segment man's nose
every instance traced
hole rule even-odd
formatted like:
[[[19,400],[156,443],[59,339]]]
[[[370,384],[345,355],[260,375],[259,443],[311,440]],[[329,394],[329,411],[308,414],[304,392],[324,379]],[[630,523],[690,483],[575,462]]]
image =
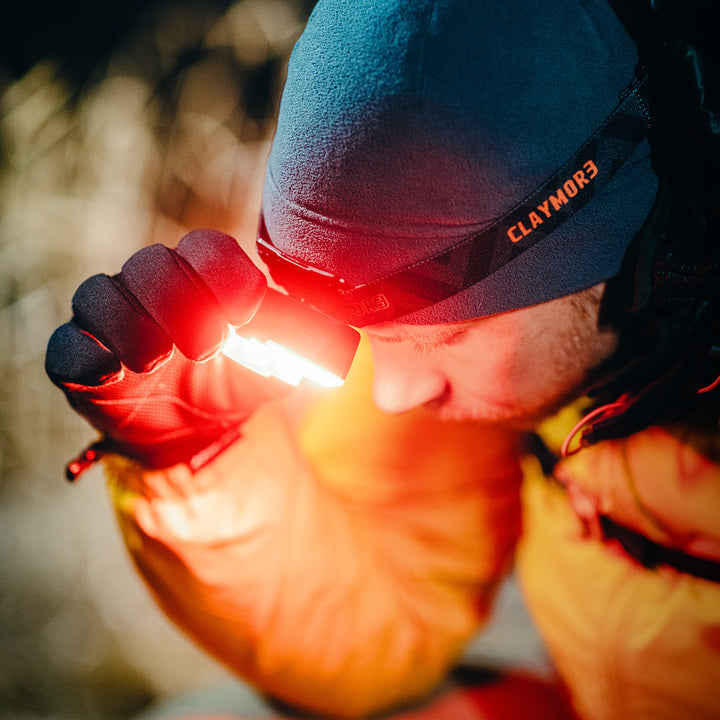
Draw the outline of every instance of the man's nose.
[[[372,343],[374,373],[373,378],[373,398],[376,405],[381,411],[392,414],[399,413],[424,405],[443,396],[447,389],[447,381],[443,373],[434,366],[430,358],[418,356],[416,352],[410,349],[383,342]]]

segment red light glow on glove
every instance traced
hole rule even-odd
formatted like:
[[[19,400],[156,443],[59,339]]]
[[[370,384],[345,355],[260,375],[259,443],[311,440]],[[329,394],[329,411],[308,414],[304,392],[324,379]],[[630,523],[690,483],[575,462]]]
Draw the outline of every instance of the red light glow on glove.
[[[56,330],[48,344],[45,367],[52,381],[64,391],[71,406],[101,433],[101,439],[68,465],[67,475],[71,480],[106,452],[117,452],[156,469],[184,462],[194,468],[238,437],[243,422],[260,404],[284,394],[305,377],[328,387],[340,385],[351,364],[360,337],[356,331],[268,287],[264,276],[232,237],[214,231],[198,230],[184,237],[175,250],[154,244],[132,255],[117,276],[96,275],[83,282],[73,297],[73,319]]]

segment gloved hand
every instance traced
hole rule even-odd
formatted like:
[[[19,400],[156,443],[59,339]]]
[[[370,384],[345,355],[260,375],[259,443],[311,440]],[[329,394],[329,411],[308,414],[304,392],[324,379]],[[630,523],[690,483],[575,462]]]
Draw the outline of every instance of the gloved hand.
[[[130,257],[117,276],[94,275],[81,284],[72,299],[73,319],[53,332],[47,348],[46,370],[52,381],[64,391],[72,407],[103,434],[98,447],[128,456],[152,468],[162,468],[181,462],[198,464],[214,448],[227,444],[238,435],[241,424],[259,404],[286,391],[286,384],[254,374],[218,352],[230,325],[242,325],[254,315],[266,292],[266,278],[231,237],[215,231],[197,230],[184,237],[174,251],[162,245],[147,246]]]

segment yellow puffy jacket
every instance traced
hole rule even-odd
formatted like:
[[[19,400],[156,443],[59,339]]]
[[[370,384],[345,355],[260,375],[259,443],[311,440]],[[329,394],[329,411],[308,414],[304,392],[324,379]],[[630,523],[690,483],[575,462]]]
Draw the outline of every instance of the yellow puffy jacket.
[[[396,417],[382,415],[371,403],[369,353],[362,353],[342,389],[322,397],[303,413],[299,425],[288,419],[285,403],[265,405],[244,426],[242,439],[193,476],[182,464],[158,473],[118,457],[108,460],[110,486],[124,539],[139,570],[165,612],[196,641],[263,692],[319,714],[360,717],[418,699],[439,683],[485,618],[495,591],[510,566],[520,527],[519,492],[522,479],[513,435],[479,423],[442,423],[423,410]]]
[[[110,486],[126,543],[140,571],[166,613],[203,646],[263,692],[320,714],[358,718],[420,698],[437,685],[486,618],[496,589],[511,564],[521,521],[519,450],[515,436],[486,424],[441,422],[420,410],[400,416],[384,416],[373,407],[369,394],[371,367],[366,353],[360,356],[344,388],[317,399],[296,423],[282,403],[265,406],[246,423],[242,439],[193,476],[184,465],[153,473],[120,457],[108,461]],[[531,458],[524,461],[519,571],[532,613],[583,720],[720,720],[720,585],[665,566],[647,570],[598,530],[601,515],[666,547],[720,562],[720,468],[711,453],[720,451],[715,435],[704,449],[675,430],[652,428],[626,440],[600,443],[560,462],[549,481]],[[557,446],[576,418],[571,408],[541,429],[549,445]]]
[[[661,561],[651,570],[640,563],[641,553],[628,554],[615,533],[605,534],[601,517],[653,543],[672,560],[677,553],[720,563],[720,437],[717,432],[702,438],[681,428],[650,428],[627,439],[600,443],[559,462],[549,483],[536,464],[529,468],[523,487],[524,531],[518,554],[519,572],[529,607],[583,720],[707,720],[720,718],[720,583],[697,577]],[[543,428],[548,444],[555,447],[572,422],[569,412]]]

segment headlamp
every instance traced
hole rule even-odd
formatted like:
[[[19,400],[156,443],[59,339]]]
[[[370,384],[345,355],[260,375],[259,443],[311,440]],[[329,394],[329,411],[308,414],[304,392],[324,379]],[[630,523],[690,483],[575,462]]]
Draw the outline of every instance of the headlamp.
[[[222,348],[223,354],[265,377],[272,376],[296,386],[305,378],[324,387],[338,387],[342,384],[352,363],[360,338],[359,333],[349,326],[279,292],[269,287],[258,310],[249,322],[232,330]]]

